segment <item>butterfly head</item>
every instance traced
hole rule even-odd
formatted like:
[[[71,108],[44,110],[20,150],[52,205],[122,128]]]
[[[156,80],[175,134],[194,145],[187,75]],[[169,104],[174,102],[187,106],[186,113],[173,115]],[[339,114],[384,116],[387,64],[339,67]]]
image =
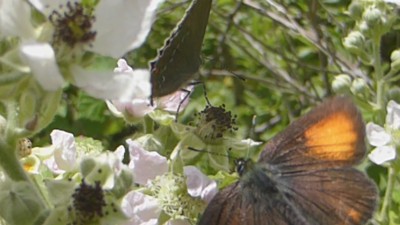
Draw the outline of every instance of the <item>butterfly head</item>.
[[[254,165],[254,163],[253,161],[249,159],[240,158],[235,160],[236,170],[236,172],[240,175],[238,176],[243,176],[243,174],[250,170]]]

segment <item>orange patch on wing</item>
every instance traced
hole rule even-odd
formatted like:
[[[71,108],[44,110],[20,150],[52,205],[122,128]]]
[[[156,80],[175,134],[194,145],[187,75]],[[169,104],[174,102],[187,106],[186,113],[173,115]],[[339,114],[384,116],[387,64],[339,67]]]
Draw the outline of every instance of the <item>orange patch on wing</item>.
[[[350,116],[350,115],[343,112],[338,112],[314,124],[305,132],[306,144],[307,149],[306,154],[315,158],[333,160],[351,160],[355,156],[356,144],[359,138],[354,120]]]
[[[356,222],[360,222],[361,220],[361,214],[357,211],[353,209],[351,209],[347,212],[348,218],[349,216],[352,220],[352,221]]]

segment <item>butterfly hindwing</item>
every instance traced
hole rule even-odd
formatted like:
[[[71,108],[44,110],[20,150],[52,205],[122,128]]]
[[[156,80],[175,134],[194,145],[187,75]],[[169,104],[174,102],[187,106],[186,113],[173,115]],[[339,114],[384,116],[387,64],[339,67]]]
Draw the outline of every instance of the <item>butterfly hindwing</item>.
[[[283,174],[276,180],[278,188],[283,194],[287,202],[295,208],[299,215],[303,216],[305,220],[313,224],[336,225],[334,224],[353,225],[364,224],[370,218],[371,218],[376,206],[377,190],[374,184],[362,173],[352,168],[344,168],[340,169],[335,169],[312,171],[302,173],[288,174]]]
[[[262,199],[258,202],[254,202],[250,199],[246,198],[246,192],[248,191],[253,192],[249,189],[245,190],[241,189],[239,182],[238,182],[222,190],[217,194],[209,204],[198,225],[244,225],[242,224],[251,225],[306,225],[308,224],[296,215],[289,205],[288,205],[283,201],[278,199],[272,200]]]

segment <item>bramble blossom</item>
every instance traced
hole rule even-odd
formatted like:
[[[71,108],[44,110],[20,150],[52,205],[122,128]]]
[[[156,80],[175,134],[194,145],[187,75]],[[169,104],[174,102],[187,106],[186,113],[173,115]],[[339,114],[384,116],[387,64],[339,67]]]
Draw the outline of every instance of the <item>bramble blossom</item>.
[[[385,126],[384,128],[376,124],[371,122],[367,124],[366,128],[366,132],[368,140],[371,145],[376,147],[368,156],[371,161],[379,165],[392,160],[396,158],[396,147],[399,145],[398,134],[400,130],[400,105],[395,102],[396,101],[390,100],[387,106],[387,113]]]

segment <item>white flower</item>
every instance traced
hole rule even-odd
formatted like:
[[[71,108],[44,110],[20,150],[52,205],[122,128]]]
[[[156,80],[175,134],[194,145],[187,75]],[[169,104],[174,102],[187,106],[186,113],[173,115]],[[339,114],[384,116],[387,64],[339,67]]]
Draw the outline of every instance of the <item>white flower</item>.
[[[366,128],[366,132],[368,140],[371,145],[376,147],[368,156],[370,160],[379,165],[394,159],[396,158],[396,147],[398,146],[398,142],[393,134],[399,131],[400,127],[400,106],[395,102],[391,100],[387,106],[387,112],[385,128],[371,122],[367,124]]]
[[[34,29],[31,23],[31,16],[29,4],[23,0],[0,0],[0,37],[7,36],[15,36],[24,38],[28,38],[32,37],[34,33]]]
[[[155,107],[150,105],[149,98],[151,90],[150,77],[150,73],[146,70],[133,70],[127,63],[124,59],[119,59],[117,63],[117,67],[113,71],[121,73],[131,74],[132,78],[136,79],[136,81],[132,83],[136,87],[132,87],[139,89],[138,94],[133,98],[121,101],[122,100],[114,100],[106,101],[107,105],[110,110],[115,116],[122,117],[125,115],[130,117],[139,118],[153,111]]]
[[[148,71],[144,70],[136,70],[132,72],[119,72],[97,71],[90,71],[76,66],[71,69],[74,75],[74,84],[82,89],[92,96],[103,99],[116,99],[120,101],[126,101],[133,98],[141,97],[150,95],[150,87]],[[148,90],[146,89],[148,86]]]
[[[168,163],[166,158],[153,151],[154,152],[147,151],[143,149],[139,142],[129,139],[126,141],[129,146],[130,157],[131,159],[129,166],[133,171],[135,182],[142,185],[146,185],[150,181],[158,176],[168,172]]]
[[[150,79],[150,75],[149,71],[145,70],[132,69],[127,63],[124,59],[119,59],[117,63],[118,66],[113,70],[116,72],[132,74],[132,78],[136,78],[137,79],[130,88],[131,89],[135,88],[139,90],[138,93],[142,93],[142,95],[137,95],[129,99],[124,97],[124,100],[119,100],[117,99],[106,101],[107,105],[110,110],[115,116],[128,118],[141,118],[146,115],[152,112],[157,108],[167,111],[175,113],[180,105],[179,111],[181,111],[185,108],[188,103],[188,93],[179,90],[169,95],[156,99],[153,106],[150,103],[149,99],[151,88]],[[192,87],[187,90],[192,91],[193,87]]]
[[[92,28],[95,33],[95,39],[89,44],[84,46],[89,50],[100,54],[117,58],[129,51],[140,46],[144,41],[150,30],[157,7],[164,0],[149,0],[145,1],[141,0],[101,0],[94,8],[93,16],[95,20]],[[70,3],[71,8],[75,7],[74,3],[81,4],[82,0],[69,1],[63,0],[29,0],[30,3],[47,17],[51,16],[56,11],[62,15],[69,10],[68,1]]]
[[[123,197],[121,204],[121,208],[124,213],[130,220],[123,225],[158,225],[158,218],[161,212],[161,207],[157,199],[139,192],[135,191],[131,191]]]
[[[208,204],[218,191],[216,182],[210,179],[194,166],[185,166],[184,169],[184,173],[187,178],[186,183],[188,190],[189,195],[193,197],[199,197],[206,202],[207,202]]]
[[[114,99],[123,101],[145,95],[149,97],[150,85],[138,86],[138,78],[144,80],[139,76],[132,76],[132,73],[105,71],[90,71],[79,67],[79,61],[85,50],[112,57],[120,57],[128,51],[141,45],[145,39],[150,29],[156,9],[163,0],[151,0],[147,1],[139,0],[102,0],[84,6],[80,0],[75,1],[57,0],[30,0],[28,1],[48,19],[46,26],[40,25],[35,31],[32,25],[29,6],[26,2],[20,0],[6,1],[0,1],[0,35],[17,36],[22,40],[19,45],[20,57],[26,68],[18,67],[22,73],[31,73],[45,91],[55,91],[60,89],[66,84],[66,80],[87,92],[91,96],[103,99]],[[59,69],[57,62],[62,61],[65,68]],[[54,49],[49,43],[58,47]],[[144,82],[149,83],[149,77]],[[62,75],[60,71],[66,71]]]

